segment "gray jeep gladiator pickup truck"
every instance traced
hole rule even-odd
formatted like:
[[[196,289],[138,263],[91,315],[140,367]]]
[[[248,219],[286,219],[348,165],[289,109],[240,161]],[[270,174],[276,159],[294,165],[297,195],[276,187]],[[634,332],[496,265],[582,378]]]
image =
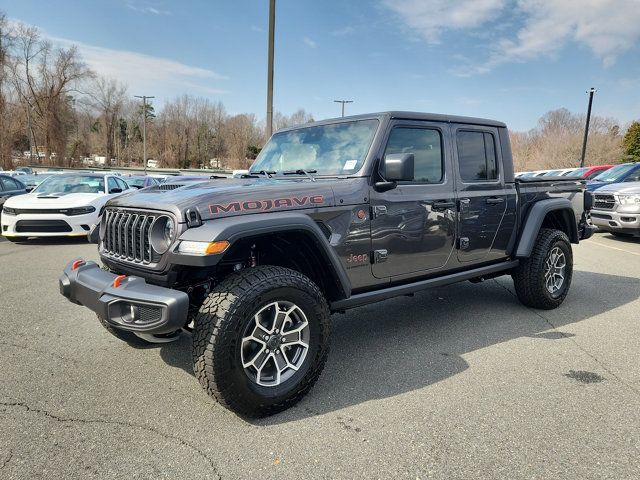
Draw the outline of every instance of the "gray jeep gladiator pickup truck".
[[[91,308],[107,331],[126,341],[168,341],[184,330],[192,331],[194,373],[208,393],[223,405],[244,416],[267,416],[293,405],[311,389],[323,369],[329,349],[330,314],[427,288],[467,280],[478,281],[511,274],[519,300],[531,308],[550,309],[560,306],[569,291],[573,265],[571,244],[591,236],[594,228],[587,219],[591,201],[582,179],[545,177],[515,180],[507,128],[503,123],[484,119],[404,112],[389,112],[323,121],[275,132],[244,178],[167,183],[120,196],[106,204],[96,235],[102,266],[79,258],[69,263],[59,281],[61,293],[71,301]]]

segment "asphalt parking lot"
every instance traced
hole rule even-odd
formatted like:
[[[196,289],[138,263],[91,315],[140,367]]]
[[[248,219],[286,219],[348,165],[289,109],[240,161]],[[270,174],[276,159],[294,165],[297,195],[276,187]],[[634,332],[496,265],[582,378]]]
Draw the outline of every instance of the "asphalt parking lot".
[[[0,239],[0,478],[355,478],[640,479],[640,240],[621,240],[604,233],[574,247],[575,271],[571,292],[563,305],[555,311],[535,311],[519,305],[512,292],[512,281],[506,277],[476,285],[465,283],[395,299],[334,316],[332,353],[318,384],[298,406],[274,417],[248,422],[218,406],[202,391],[191,371],[190,338],[186,334],[176,343],[150,348],[134,348],[109,335],[85,308],[73,305],[58,294],[57,276],[68,260],[78,256],[97,260],[96,247],[79,240],[41,241],[15,245]]]

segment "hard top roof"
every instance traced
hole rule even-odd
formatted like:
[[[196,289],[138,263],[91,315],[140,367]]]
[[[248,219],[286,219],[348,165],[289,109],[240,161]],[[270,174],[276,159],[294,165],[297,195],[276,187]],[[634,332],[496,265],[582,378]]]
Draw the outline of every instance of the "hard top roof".
[[[388,111],[381,112],[333,118],[281,129],[278,132],[286,131],[298,128],[347,121],[371,119],[392,119],[417,120],[439,122],[500,127],[507,128],[505,123],[489,119],[481,118],[431,113],[403,111]]]

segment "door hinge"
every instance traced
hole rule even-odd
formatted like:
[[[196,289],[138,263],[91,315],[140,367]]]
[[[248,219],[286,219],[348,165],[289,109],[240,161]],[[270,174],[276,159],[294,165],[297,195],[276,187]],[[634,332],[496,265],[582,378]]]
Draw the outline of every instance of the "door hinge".
[[[373,218],[377,218],[379,217],[387,214],[387,207],[384,205],[376,205],[372,207],[372,216]]]
[[[373,260],[375,264],[380,263],[382,263],[386,261],[388,257],[388,253],[386,249],[381,249],[379,250],[375,250],[373,253]]]

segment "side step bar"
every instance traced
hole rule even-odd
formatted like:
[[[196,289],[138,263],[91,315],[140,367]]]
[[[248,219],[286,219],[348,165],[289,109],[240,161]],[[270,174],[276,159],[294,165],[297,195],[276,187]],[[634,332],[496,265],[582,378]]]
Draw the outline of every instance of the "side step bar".
[[[330,306],[331,311],[340,311],[384,300],[398,296],[409,294],[429,288],[442,286],[492,274],[513,269],[519,265],[519,260],[515,260],[477,268],[438,277],[423,280],[407,284],[393,286],[379,290],[352,295],[351,297],[333,302]]]

